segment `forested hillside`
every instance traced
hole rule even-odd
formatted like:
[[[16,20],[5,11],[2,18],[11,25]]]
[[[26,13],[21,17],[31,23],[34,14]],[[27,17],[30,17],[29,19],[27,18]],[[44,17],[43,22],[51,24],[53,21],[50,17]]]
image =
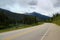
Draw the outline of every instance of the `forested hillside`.
[[[4,32],[4,28],[6,30],[12,30],[22,28],[28,27],[32,25],[35,25],[44,23],[48,22],[49,23],[55,23],[59,25],[60,25],[60,14],[56,13],[58,14],[53,15],[53,17],[49,17],[38,13],[34,12],[30,14],[22,14],[11,12],[7,10],[3,9],[0,9],[0,31],[3,30]]]
[[[15,26],[19,24],[19,25],[23,24],[26,25],[30,25],[38,22],[38,21],[37,17],[29,15],[21,14],[11,12],[7,10],[1,9],[0,10],[0,29],[10,28],[11,27]]]
[[[52,22],[57,24],[60,25],[60,14],[56,13],[58,14],[55,14],[52,18]]]

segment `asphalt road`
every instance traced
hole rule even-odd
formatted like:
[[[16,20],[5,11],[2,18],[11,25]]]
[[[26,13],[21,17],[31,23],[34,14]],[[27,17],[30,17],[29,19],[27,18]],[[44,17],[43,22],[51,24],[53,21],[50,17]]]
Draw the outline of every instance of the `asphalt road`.
[[[22,29],[18,30],[10,31],[11,32],[0,33],[0,40],[60,40],[60,27],[54,24],[50,23],[44,23],[44,24],[32,27]]]

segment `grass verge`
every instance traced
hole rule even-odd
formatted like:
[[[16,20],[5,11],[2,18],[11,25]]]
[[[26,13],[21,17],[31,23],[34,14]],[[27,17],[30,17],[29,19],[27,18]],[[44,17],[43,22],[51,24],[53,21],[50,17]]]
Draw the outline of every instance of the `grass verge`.
[[[0,29],[0,33],[5,32],[16,30],[26,28],[34,26],[43,24],[43,22],[37,22],[39,23],[35,23],[30,25],[19,24],[21,25],[14,26],[10,28],[2,29]]]

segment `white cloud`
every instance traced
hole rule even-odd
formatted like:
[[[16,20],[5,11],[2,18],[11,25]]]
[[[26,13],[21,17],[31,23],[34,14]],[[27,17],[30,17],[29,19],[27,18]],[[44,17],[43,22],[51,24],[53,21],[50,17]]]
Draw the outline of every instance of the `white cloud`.
[[[0,0],[0,8],[3,8],[11,11],[14,12],[20,13],[31,12],[35,11],[48,16],[52,16],[53,13],[60,12],[59,9],[60,11],[60,0]]]

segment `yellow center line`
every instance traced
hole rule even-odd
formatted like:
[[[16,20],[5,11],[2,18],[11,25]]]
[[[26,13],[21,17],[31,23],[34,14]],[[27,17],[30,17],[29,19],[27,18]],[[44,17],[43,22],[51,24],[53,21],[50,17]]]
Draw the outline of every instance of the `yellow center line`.
[[[20,36],[22,36],[31,32],[38,29],[39,28],[34,28],[34,29],[26,31],[22,33],[19,33],[10,37],[5,38],[4,40],[10,40],[16,38]]]

